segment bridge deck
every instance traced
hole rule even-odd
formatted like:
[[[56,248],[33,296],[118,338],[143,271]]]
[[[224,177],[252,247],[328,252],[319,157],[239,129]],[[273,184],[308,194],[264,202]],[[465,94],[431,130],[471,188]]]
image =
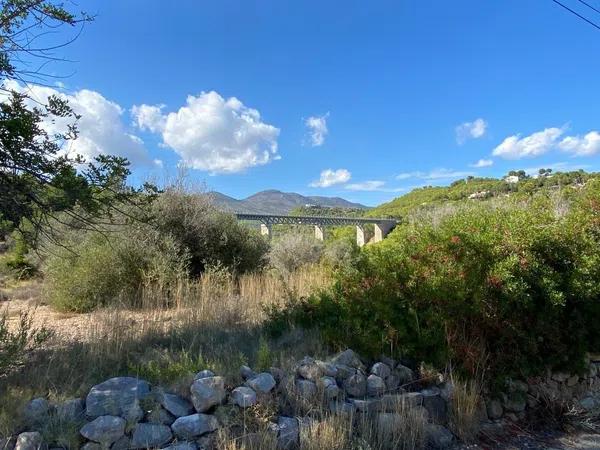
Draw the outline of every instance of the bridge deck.
[[[270,215],[268,214],[239,214],[235,214],[239,220],[258,221],[266,225],[285,224],[312,225],[325,226],[329,225],[333,226],[348,225],[381,224],[387,224],[393,226],[399,223],[396,219],[382,218],[363,218],[341,217],[313,216]]]

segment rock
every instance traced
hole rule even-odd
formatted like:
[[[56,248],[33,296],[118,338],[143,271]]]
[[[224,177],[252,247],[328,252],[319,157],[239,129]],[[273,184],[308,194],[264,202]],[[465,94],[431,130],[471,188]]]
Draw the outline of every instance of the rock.
[[[337,366],[342,365],[348,366],[352,368],[359,369],[364,369],[364,366],[361,361],[359,356],[353,351],[348,349],[333,357],[332,360],[333,365]]]
[[[329,400],[336,398],[339,394],[339,388],[336,381],[333,377],[329,376],[325,376],[320,378],[317,383],[317,387],[322,391],[325,398]]]
[[[299,396],[306,400],[311,400],[315,398],[317,394],[318,390],[317,385],[313,382],[309,380],[303,379],[297,379],[295,383],[296,390]]]
[[[251,388],[258,393],[262,394],[270,392],[276,385],[274,377],[269,373],[263,372],[250,379],[246,381],[246,385]]]
[[[381,356],[380,359],[381,362],[385,364],[389,367],[391,368],[395,368],[397,364],[397,361],[389,357],[385,356]]]
[[[512,392],[519,392],[524,394],[528,392],[529,388],[528,384],[520,380],[511,380],[509,383],[509,387]]]
[[[382,362],[378,362],[373,365],[371,369],[371,374],[375,375],[383,379],[385,379],[391,375],[392,371],[390,367],[384,363]]]
[[[268,371],[273,377],[275,380],[278,385],[285,377],[285,374],[283,370],[279,368],[274,367],[270,367]]]
[[[506,411],[514,413],[519,413],[525,410],[526,406],[526,396],[521,393],[514,393],[506,396],[503,402],[503,406]]]
[[[103,415],[105,416],[100,416],[83,426],[80,431],[80,434],[87,439],[101,444],[105,447],[107,447],[124,435],[125,431],[126,422],[123,418],[115,416]]]
[[[22,413],[24,422],[28,427],[32,428],[36,428],[46,423],[50,416],[50,406],[48,402],[45,398],[36,398],[27,403],[24,408]]]
[[[256,376],[256,372],[253,371],[249,366],[243,365],[240,369],[240,375],[244,381],[245,381]]]
[[[353,403],[347,402],[337,401],[333,401],[329,403],[329,411],[334,414],[345,415],[350,416],[356,412],[356,408]]]
[[[440,390],[440,395],[446,402],[450,402],[454,392],[454,386],[452,382],[451,381],[447,381],[439,388]]]
[[[597,376],[598,372],[597,366],[594,364],[590,364],[588,373],[590,378],[593,378]]]
[[[139,400],[145,398],[150,392],[150,385],[145,381],[131,377],[116,377],[92,387],[86,399],[86,416],[91,419],[101,416],[111,415],[124,417],[132,421],[143,416],[143,412],[139,405]]]
[[[307,380],[316,381],[324,375],[322,368],[318,365],[314,359],[306,356],[300,362],[296,368],[296,373],[301,377]]]
[[[342,384],[345,380],[354,375],[357,373],[357,369],[344,365],[336,365],[336,375],[335,377],[338,383]]]
[[[16,436],[8,436],[10,437],[2,438],[0,440],[0,450],[14,450],[16,443]]]
[[[216,375],[210,370],[206,369],[199,372],[195,375],[194,380],[198,380],[200,379],[213,377]]]
[[[95,442],[88,441],[90,442],[86,442],[81,448],[81,450],[102,450],[103,448],[101,445]]]
[[[600,402],[594,398],[592,397],[586,397],[579,401],[580,406],[586,411],[591,411],[595,409],[599,406],[600,406]]]
[[[211,377],[201,378],[194,381],[190,388],[193,405],[198,413],[204,413],[213,407],[222,403],[226,397],[226,391],[224,385],[224,378],[216,375]]]
[[[217,430],[219,426],[217,419],[214,416],[200,413],[198,414],[194,414],[178,418],[172,425],[171,428],[174,434],[180,439],[193,439]]]
[[[196,442],[198,450],[222,450],[217,447],[216,437],[214,433],[210,433],[212,434],[207,434],[197,439]]]
[[[236,388],[232,391],[231,397],[234,403],[238,406],[244,408],[255,405],[257,401],[257,396],[255,391],[249,387],[245,386],[241,386]]]
[[[503,409],[502,405],[499,401],[495,400],[490,400],[492,401],[488,401],[486,406],[487,414],[490,420],[496,420],[501,418],[503,414]]]
[[[380,411],[382,410],[382,403],[380,399],[352,399],[351,402],[354,406],[356,410],[361,412],[368,413]]]
[[[395,369],[395,373],[398,377],[400,386],[401,385],[405,385],[411,383],[414,379],[414,372],[408,367],[404,366],[400,363]]]
[[[131,449],[138,449],[157,448],[169,442],[173,436],[170,428],[166,425],[147,423],[139,423],[134,427],[131,443]]]
[[[195,442],[187,441],[184,441],[180,442],[174,443],[167,447],[165,447],[160,450],[197,450],[197,446]]]
[[[279,416],[277,424],[278,435],[277,433],[278,448],[285,449],[289,449],[296,448],[299,443],[299,424],[297,419],[290,417]]]
[[[67,400],[57,405],[56,410],[56,415],[61,419],[68,422],[78,422],[84,420],[85,416],[85,404],[84,400],[79,398]]]
[[[421,406],[423,402],[423,395],[419,392],[410,392],[412,393],[396,394],[387,394],[381,397],[382,410],[385,411],[392,412],[397,410],[402,407],[412,407]]]
[[[400,378],[396,373],[392,373],[387,377],[385,378],[386,390],[389,391],[397,391],[400,385]]]
[[[566,381],[570,376],[569,374],[561,372],[556,373],[552,374],[552,379],[557,382],[561,383]]]
[[[176,417],[180,417],[192,414],[193,412],[193,407],[191,403],[187,400],[177,395],[168,393],[160,393],[158,399],[160,404],[171,414]]]
[[[114,442],[110,448],[110,450],[130,450],[131,444],[131,439],[126,435],[124,435],[116,441]]]
[[[385,412],[376,414],[376,422],[375,420],[377,434],[380,440],[384,442],[386,441],[390,442],[388,439],[393,437],[396,432],[396,430],[400,429],[402,423],[405,418],[403,415],[396,413],[390,413]]]
[[[446,401],[441,396],[441,391],[437,388],[431,388],[420,391],[423,396],[423,407],[428,411],[430,418],[434,423],[442,425],[447,423],[448,418],[447,405]]]
[[[579,377],[578,375],[574,375],[568,379],[567,382],[567,386],[572,387],[576,385],[579,381]]]
[[[367,381],[365,376],[362,373],[358,372],[357,373],[348,378],[344,380],[343,385],[344,389],[349,396],[354,397],[365,397],[367,390]]]
[[[442,449],[449,448],[452,444],[454,437],[452,433],[446,428],[440,425],[434,424],[426,424],[425,431],[426,439],[429,445],[436,449]]]
[[[159,407],[152,410],[146,417],[146,421],[150,423],[170,426],[176,419],[176,417],[163,408]]]
[[[336,366],[330,363],[318,360],[314,362],[320,367],[320,368],[324,376],[331,377],[336,377],[337,373],[337,369]]]
[[[38,432],[25,432],[18,435],[15,445],[14,450],[39,450],[42,446],[42,435]]]
[[[373,397],[379,397],[385,393],[386,387],[384,380],[380,377],[376,375],[372,374],[367,377],[367,395]]]

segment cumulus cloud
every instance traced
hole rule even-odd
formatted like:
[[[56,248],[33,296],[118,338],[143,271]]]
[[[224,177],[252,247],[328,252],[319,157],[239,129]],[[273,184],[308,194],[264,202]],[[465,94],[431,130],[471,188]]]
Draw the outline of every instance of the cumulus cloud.
[[[465,122],[459,125],[455,129],[456,135],[456,139],[458,144],[463,144],[466,140],[471,139],[476,139],[481,137],[485,135],[488,124],[483,118],[479,118],[471,122]]]
[[[84,89],[71,93],[64,93],[50,87],[31,85],[26,86],[12,81],[6,81],[5,88],[21,92],[26,92],[30,98],[29,102],[33,106],[39,106],[39,103],[45,103],[48,97],[52,95],[65,99],[76,114],[82,116],[77,122],[79,133],[77,140],[68,142],[63,152],[70,154],[78,154],[89,160],[101,154],[108,154],[126,157],[134,164],[150,165],[154,163],[149,157],[141,138],[129,132],[123,122],[122,118],[124,111],[118,104],[107,99],[96,91]],[[72,119],[66,118],[54,118],[43,123],[44,129],[51,134],[65,132],[68,124],[72,123]],[[7,98],[5,93],[2,102]]]
[[[313,147],[323,145],[326,137],[328,134],[327,120],[329,113],[321,116],[312,116],[305,119],[305,124],[310,142]]]
[[[573,155],[574,156],[592,156],[600,153],[600,133],[596,131],[592,131],[583,136],[567,136],[557,145],[560,149]]]
[[[351,174],[348,170],[344,169],[339,169],[335,170],[329,169],[321,171],[319,180],[316,180],[310,183],[310,187],[320,187],[324,188],[329,187],[334,185],[348,182],[351,178]]]
[[[493,165],[493,160],[489,159],[479,159],[476,163],[470,164],[470,167],[476,168],[480,168],[489,167]]]
[[[419,171],[407,172],[399,174],[395,177],[397,180],[418,179],[426,180],[430,181],[435,180],[440,180],[461,178],[475,174],[470,171],[460,171],[444,168],[438,168],[432,170],[429,172],[423,172]]]
[[[546,153],[556,146],[558,140],[563,134],[566,129],[562,128],[551,127],[534,133],[525,137],[520,137],[520,135],[515,135],[507,137],[502,143],[493,150],[493,155],[507,159],[519,159],[529,157],[535,157]]]
[[[213,173],[236,173],[251,167],[266,164],[280,157],[277,155],[279,129],[263,122],[258,111],[248,107],[235,97],[226,99],[213,90],[196,96],[187,96],[186,105],[173,112],[162,114],[162,105],[138,105],[133,107],[136,123],[140,128],[161,133],[164,147],[172,148],[181,158],[182,163],[191,168],[203,170]]]
[[[379,190],[384,187],[385,183],[384,181],[376,180],[371,180],[358,183],[350,184],[345,187],[346,189],[354,191],[375,191]]]

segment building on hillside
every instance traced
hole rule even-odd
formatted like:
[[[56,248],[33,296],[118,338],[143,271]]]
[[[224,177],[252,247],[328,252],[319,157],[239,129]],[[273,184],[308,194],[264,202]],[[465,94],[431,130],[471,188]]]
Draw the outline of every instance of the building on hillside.
[[[515,184],[519,182],[519,176],[515,175],[509,175],[504,178],[504,180],[506,183]]]

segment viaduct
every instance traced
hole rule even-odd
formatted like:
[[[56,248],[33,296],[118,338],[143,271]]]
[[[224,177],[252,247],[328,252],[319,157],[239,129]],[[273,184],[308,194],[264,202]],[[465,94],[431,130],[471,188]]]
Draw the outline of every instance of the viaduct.
[[[383,240],[398,223],[398,221],[393,219],[373,218],[328,217],[312,216],[269,215],[267,214],[241,214],[236,214],[238,220],[261,222],[261,234],[270,237],[272,233],[272,226],[278,224],[301,225],[307,225],[314,226],[315,233],[315,237],[320,240],[324,240],[324,228],[327,226],[341,226],[352,225],[356,226],[357,245],[361,246],[365,246],[365,241],[364,224],[373,224],[374,228],[374,235],[373,242],[378,242]]]

